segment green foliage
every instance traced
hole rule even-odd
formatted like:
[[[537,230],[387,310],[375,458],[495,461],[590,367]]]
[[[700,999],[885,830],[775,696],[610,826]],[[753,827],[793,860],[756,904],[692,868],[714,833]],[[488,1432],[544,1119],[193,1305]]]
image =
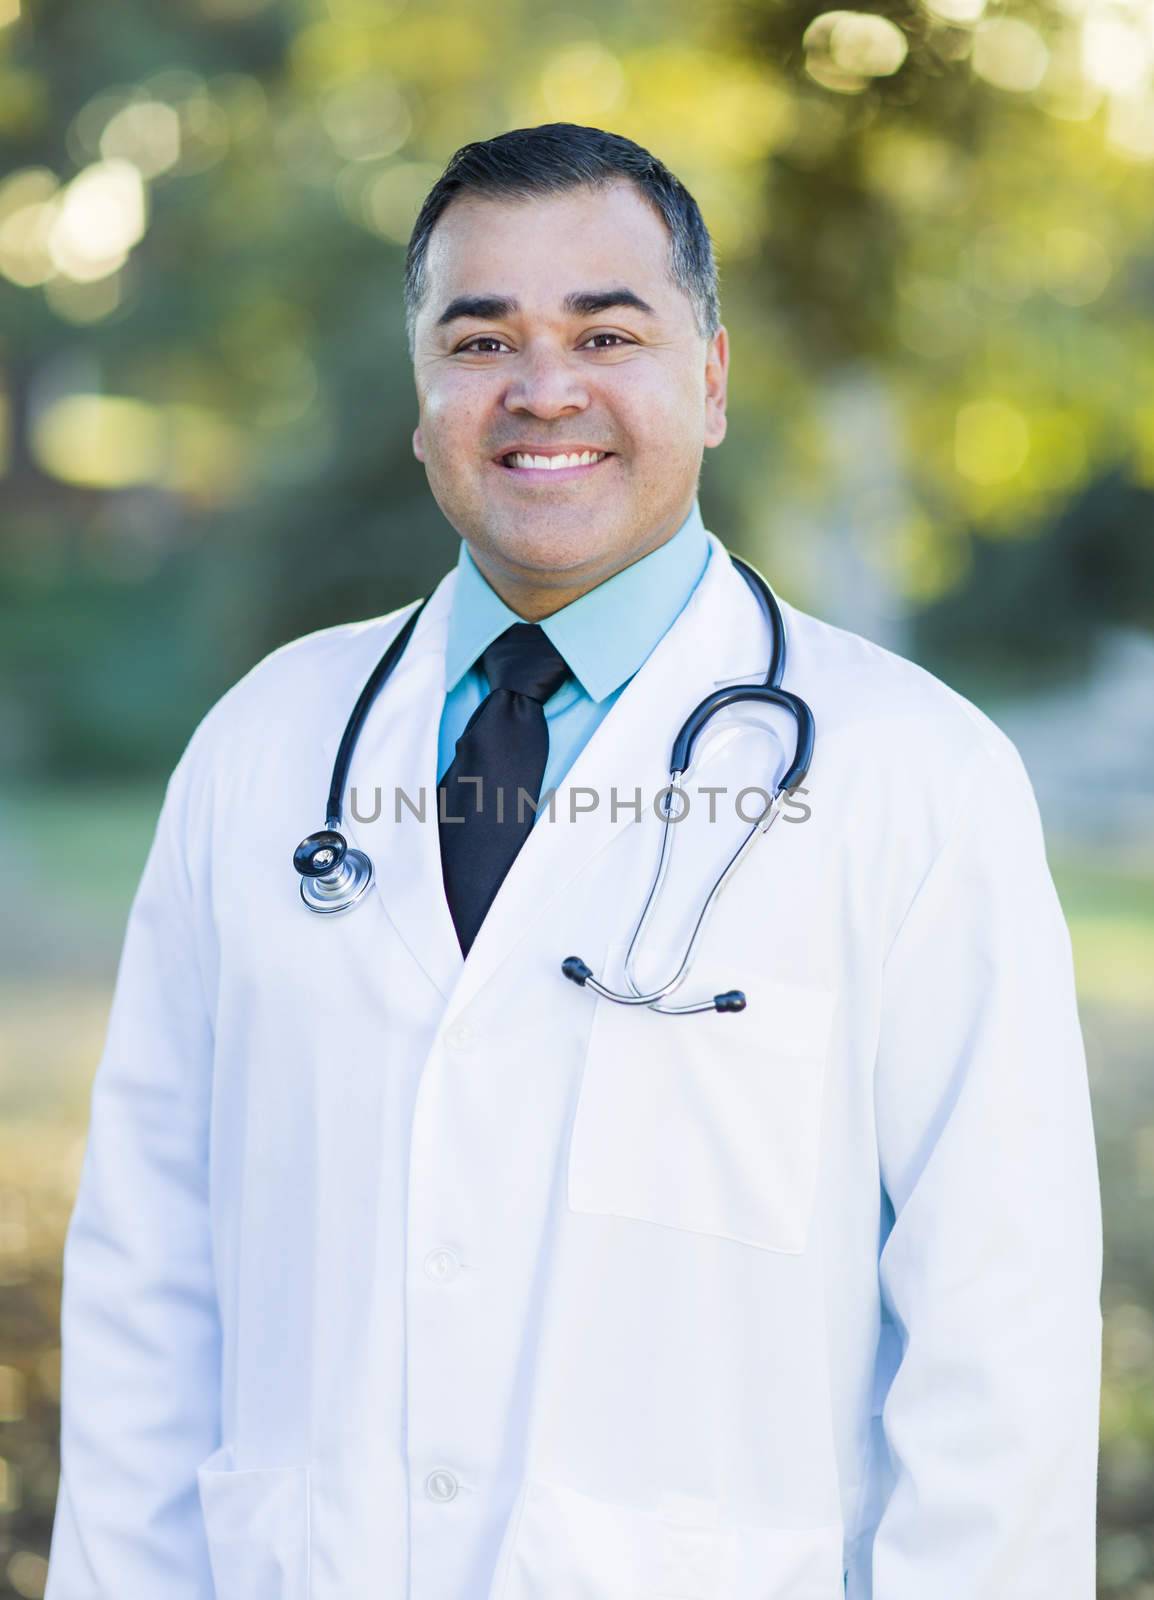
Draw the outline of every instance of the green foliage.
[[[313,627],[385,609],[430,586],[455,548],[408,446],[416,412],[399,304],[403,246],[422,195],[458,144],[510,126],[553,120],[600,123],[650,144],[697,194],[717,243],[734,358],[731,436],[702,479],[705,516],[732,543],[787,554],[796,513],[829,519],[831,486],[865,444],[839,436],[827,400],[849,374],[864,373],[888,406],[901,492],[882,507],[850,504],[887,579],[962,649],[983,633],[1011,667],[1039,643],[1016,628],[1023,588],[1063,641],[1077,612],[1150,622],[1133,595],[1152,567],[1144,491],[1154,478],[1146,199],[1154,150],[1154,103],[1130,72],[1116,6],[1048,7],[1021,0],[985,17],[981,0],[886,0],[864,13],[820,12],[812,0],[725,0],[701,10],[670,0],[552,12],[515,0],[487,8],[381,0],[195,0],[100,9],[72,0],[0,0],[0,273],[0,379],[7,394],[8,444],[0,541],[0,662],[27,691],[0,700],[0,727],[19,730],[10,750],[50,767],[165,768],[210,700],[272,644]],[[1085,586],[1094,521],[1072,539],[1067,519],[1100,481],[1115,483],[1129,510],[1111,533],[1112,567]],[[27,704],[43,709],[44,732],[27,734]]]

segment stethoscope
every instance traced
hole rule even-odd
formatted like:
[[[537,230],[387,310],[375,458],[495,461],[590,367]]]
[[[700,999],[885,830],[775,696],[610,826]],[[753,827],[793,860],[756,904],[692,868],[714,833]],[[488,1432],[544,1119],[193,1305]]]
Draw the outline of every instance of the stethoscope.
[[[730,558],[758,602],[772,639],[769,668],[763,684],[736,684],[716,690],[697,705],[683,724],[672,746],[668,787],[664,790],[662,839],[655,876],[623,962],[630,993],[617,992],[595,977],[590,967],[578,956],[569,956],[560,964],[564,977],[606,999],[626,1006],[645,1006],[663,1014],[686,1015],[713,1010],[721,1013],[740,1012],[747,1004],[743,991],[729,990],[697,1003],[674,1005],[661,1003],[685,982],[709,915],[720,894],[758,838],[768,832],[783,808],[787,794],[803,781],[812,760],[815,732],[813,714],[804,700],[780,686],[786,662],[787,644],[783,616],[769,585],[755,569],[731,553]],[[717,877],[700,910],[679,966],[666,983],[644,992],[635,977],[638,946],[659,901],[672,855],[671,821],[675,794],[689,771],[698,739],[718,711],[743,702],[778,706],[792,714],[797,728],[793,761],[762,811]],[[418,605],[386,649],[363,688],[349,718],[335,757],[326,810],[326,828],[306,837],[294,851],[293,864],[300,877],[300,897],[309,911],[326,915],[342,914],[359,904],[374,880],[373,864],[364,852],[350,847],[342,833],[342,799],[356,743],[371,706],[399,662],[428,599]]]

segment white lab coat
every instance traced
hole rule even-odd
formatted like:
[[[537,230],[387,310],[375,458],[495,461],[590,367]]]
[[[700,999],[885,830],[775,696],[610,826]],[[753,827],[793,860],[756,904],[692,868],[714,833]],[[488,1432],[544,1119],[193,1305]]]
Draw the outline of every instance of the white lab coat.
[[[311,634],[264,659],[205,717],[173,775],[128,928],[64,1267],[62,1469],[46,1600],[818,1600],[1092,1600],[1102,1238],[1096,1160],[1067,932],[1049,873],[1033,794],[1015,748],[981,712],[914,664],[783,603],[790,644],[786,683],[812,704],[818,744],[806,785],[723,892],[684,997],[743,987],[746,1012],[673,1019],[598,1001],[559,975],[571,952],[614,977],[651,877],[670,742],[689,708],[721,682],[763,677],[768,638],[754,602],[717,539],[695,595],[573,765],[552,820],[538,820],[464,963],[443,897],[434,809],[395,821],[392,788],[433,791],[452,573],[442,581],[363,733],[352,771],[362,817],[382,786],[382,816],[346,829],[378,868],[367,902],[336,920],[306,913],[290,858],[299,838],[321,826],[333,754],[349,707],[405,612]],[[641,968],[649,978],[740,832],[734,790],[785,772],[785,720],[725,714],[689,784],[692,809],[676,836],[669,914]],[[730,786],[709,825],[693,783]],[[598,808],[568,820],[568,790],[597,790]]]

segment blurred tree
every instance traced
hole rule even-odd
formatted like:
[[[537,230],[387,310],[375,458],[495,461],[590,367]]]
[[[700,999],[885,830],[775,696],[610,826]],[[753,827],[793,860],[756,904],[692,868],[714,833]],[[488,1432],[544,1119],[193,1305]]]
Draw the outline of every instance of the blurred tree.
[[[133,0],[114,11],[56,0],[0,0],[0,363],[8,420],[0,547],[0,660],[23,685],[0,704],[0,741],[38,766],[165,767],[212,697],[274,643],[316,626],[389,608],[433,583],[455,550],[409,447],[415,412],[400,301],[402,249],[421,198],[456,146],[507,127],[563,119],[611,127],[655,148],[697,194],[720,249],[726,319],[735,338],[733,432],[703,477],[706,517],[747,548],[766,535],[784,558],[796,525],[822,525],[836,478],[842,519],[872,530],[863,553],[914,605],[929,606],[953,588],[972,594],[979,628],[1003,629],[1007,655],[1036,648],[1019,623],[1024,582],[1036,615],[1126,616],[1148,624],[1129,578],[1150,575],[1146,489],[1154,480],[1154,405],[1142,401],[1154,362],[1145,199],[1154,146],[1149,30],[1114,0],[1051,7],[1021,0],[985,14],[985,0],[885,0],[863,12],[820,11],[812,0],[723,0],[705,9],[667,0],[557,12],[513,0],[489,8],[383,0],[182,0],[160,11]],[[1110,502],[1111,554],[1070,534],[1062,509]],[[850,471],[854,455],[890,436],[902,494]],[[1014,545],[1007,561],[974,555],[995,541]],[[1073,581],[1088,553],[1095,581]]]

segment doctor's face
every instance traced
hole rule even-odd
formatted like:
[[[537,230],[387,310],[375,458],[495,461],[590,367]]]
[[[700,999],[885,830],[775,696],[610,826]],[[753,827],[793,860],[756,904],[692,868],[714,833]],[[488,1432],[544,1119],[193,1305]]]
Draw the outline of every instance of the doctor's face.
[[[654,549],[676,531],[693,506],[704,449],[724,438],[728,349],[724,328],[709,342],[698,333],[690,300],[669,278],[670,237],[663,220],[632,184],[623,182],[606,189],[577,188],[558,195],[513,201],[466,195],[451,203],[429,238],[425,297],[415,325],[414,365],[420,419],[413,443],[440,509],[466,542],[487,579],[521,614],[542,616]],[[586,458],[562,468],[543,464],[571,454]]]

